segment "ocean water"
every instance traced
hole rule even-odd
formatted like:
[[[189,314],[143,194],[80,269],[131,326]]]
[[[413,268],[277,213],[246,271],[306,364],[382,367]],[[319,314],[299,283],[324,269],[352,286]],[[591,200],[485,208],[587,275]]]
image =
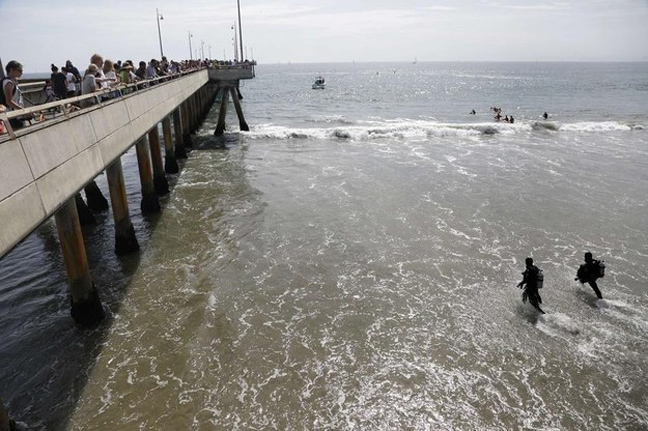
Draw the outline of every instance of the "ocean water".
[[[258,65],[256,78],[242,86],[244,112],[252,131],[241,134],[231,111],[225,137],[213,138],[219,107],[215,106],[195,138],[196,148],[171,181],[172,189],[159,216],[142,218],[134,152],[123,156],[132,218],[142,249],[138,255],[118,259],[112,252],[112,216],[98,213],[99,225],[84,230],[93,278],[110,317],[102,326],[92,331],[77,329],[69,316],[65,272],[53,223],[46,223],[0,262],[0,394],[16,419],[37,430],[559,430],[648,430],[648,136],[648,63],[374,63],[376,64]],[[518,284],[528,255],[545,273],[542,318],[522,299]],[[586,250],[606,261],[607,274],[599,283],[605,299],[598,302],[591,289],[572,280]],[[492,105],[517,119],[514,124],[493,122]],[[317,74],[327,78],[326,90],[310,89]]]

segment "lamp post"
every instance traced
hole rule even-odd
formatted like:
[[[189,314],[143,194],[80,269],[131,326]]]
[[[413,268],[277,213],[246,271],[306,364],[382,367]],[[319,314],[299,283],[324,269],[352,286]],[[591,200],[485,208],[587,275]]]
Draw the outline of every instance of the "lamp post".
[[[205,57],[204,54],[204,42],[201,38],[201,61],[203,61]]]
[[[211,45],[208,45],[209,58],[211,61],[212,57],[211,50]]]
[[[233,41],[234,59],[236,61],[238,61],[238,55],[237,36],[237,31],[236,24],[235,24],[230,27],[234,30],[234,35],[232,41]]]
[[[161,57],[164,57],[163,50],[162,39],[161,35],[160,20],[163,20],[163,15],[159,13],[158,9],[156,7],[156,16],[158,32],[159,41]]]
[[[193,52],[191,40],[193,36],[189,30],[188,33],[189,46],[190,56],[190,60],[193,60]]]
[[[237,0],[238,20],[238,24],[240,48],[240,54],[242,58],[244,52],[243,45],[242,32],[241,19],[240,0]],[[240,59],[243,60],[243,58]]]

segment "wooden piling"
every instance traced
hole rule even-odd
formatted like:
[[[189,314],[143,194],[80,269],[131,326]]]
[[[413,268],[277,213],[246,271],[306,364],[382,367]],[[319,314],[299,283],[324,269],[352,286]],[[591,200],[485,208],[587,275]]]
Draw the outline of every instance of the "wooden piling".
[[[86,195],[87,205],[91,210],[96,211],[103,211],[109,208],[107,199],[103,195],[101,191],[94,180],[93,180],[85,186],[84,189]]]
[[[188,99],[182,104],[181,114],[183,135],[183,140],[185,147],[190,149],[193,148],[193,142],[191,136],[191,132],[189,124],[189,117],[190,119],[189,110],[189,104]]]
[[[84,226],[89,226],[94,225],[97,223],[94,216],[83,199],[80,193],[75,194],[75,201],[81,225]]]
[[[149,146],[148,146],[146,135],[139,139],[136,145],[136,150],[142,193],[141,210],[144,215],[159,212],[161,208],[160,207],[159,200],[155,189],[149,152]]]
[[[249,127],[245,120],[243,112],[239,98],[235,87],[231,87],[229,88],[235,108],[239,121],[240,126],[240,130],[245,131],[249,131]]]
[[[9,414],[6,408],[2,399],[0,399],[0,431],[11,431],[12,429],[12,422],[10,419]]]
[[[180,106],[173,113],[173,121],[175,140],[175,153],[176,159],[188,159],[187,153],[184,146],[182,125],[180,111]]]
[[[196,100],[196,92],[189,97],[190,111],[190,116],[191,134],[195,134],[199,127],[199,121],[198,119],[199,115]]]
[[[151,159],[153,170],[153,178],[156,191],[158,195],[164,195],[169,193],[169,189],[168,182],[165,175],[162,156],[158,129],[157,125],[148,134],[151,155]]]
[[[139,246],[129,214],[128,204],[121,159],[117,158],[106,170],[115,226],[115,251],[117,255],[124,255],[139,250]]]
[[[225,86],[221,90],[221,101],[219,113],[219,117],[217,126],[216,130],[214,134],[216,136],[222,136],[225,130],[225,120],[227,112],[227,108],[229,95],[229,92]]]
[[[208,113],[209,113],[208,98],[208,85],[206,85],[201,88],[201,94],[200,98],[201,104],[201,125],[207,117]]]
[[[166,116],[162,122],[164,139],[165,147],[165,157],[164,172],[171,174],[175,174],[179,172],[179,169],[174,150],[174,145],[172,135],[171,121],[170,116]]]
[[[104,318],[104,311],[92,280],[89,268],[78,215],[74,197],[65,203],[55,214],[55,219],[69,281],[69,294],[71,305],[71,315],[77,323],[84,326],[94,326]]]

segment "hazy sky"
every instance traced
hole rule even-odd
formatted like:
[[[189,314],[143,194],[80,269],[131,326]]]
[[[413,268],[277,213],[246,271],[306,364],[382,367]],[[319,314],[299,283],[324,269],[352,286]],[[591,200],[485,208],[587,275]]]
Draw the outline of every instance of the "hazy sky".
[[[561,1],[517,0],[242,0],[243,36],[248,58],[253,56],[261,63],[294,62],[409,61],[510,61],[648,61],[648,0],[565,0]],[[108,58],[142,60],[160,56],[156,18],[156,6],[164,17],[161,26],[164,54],[173,59],[189,58],[189,30],[194,53],[202,47],[205,56],[233,58],[232,26],[237,21],[236,0],[114,0],[110,1],[22,0],[0,0],[0,57],[5,65],[12,58],[24,63],[26,72],[47,72],[51,63],[60,65],[69,58],[81,69],[86,67],[92,53],[97,52]]]

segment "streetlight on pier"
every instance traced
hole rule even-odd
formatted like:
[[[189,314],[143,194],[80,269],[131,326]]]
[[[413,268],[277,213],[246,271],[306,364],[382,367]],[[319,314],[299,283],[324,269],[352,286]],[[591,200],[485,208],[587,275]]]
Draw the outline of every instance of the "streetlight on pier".
[[[204,55],[204,42],[201,38],[201,61],[204,60],[205,56]]]
[[[159,13],[158,8],[156,8],[156,16],[158,33],[160,49],[161,57],[163,57],[164,56],[163,51],[162,39],[161,34],[160,21],[164,19],[162,14]]]
[[[240,46],[240,54],[242,58],[244,52],[243,45],[242,31],[241,16],[240,0],[237,0],[238,21],[239,38]],[[243,58],[240,59],[243,60]]]
[[[234,59],[236,61],[238,61],[238,57],[237,34],[237,29],[236,24],[235,24],[230,27],[234,30],[234,35],[232,41],[233,41]]]
[[[190,60],[193,60],[193,52],[191,40],[193,36],[189,30],[188,32],[189,48],[190,56]]]
[[[211,50],[211,45],[208,45],[209,58],[210,60],[212,59]]]

